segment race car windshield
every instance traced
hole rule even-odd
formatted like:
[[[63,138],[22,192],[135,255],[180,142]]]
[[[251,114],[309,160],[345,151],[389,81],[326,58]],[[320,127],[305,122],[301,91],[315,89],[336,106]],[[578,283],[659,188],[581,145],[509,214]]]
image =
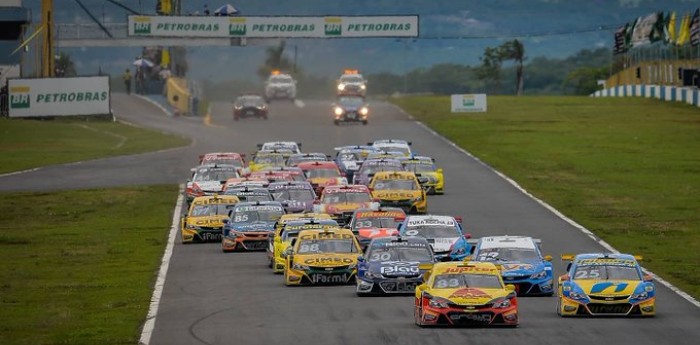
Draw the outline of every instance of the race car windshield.
[[[293,81],[293,79],[291,77],[287,76],[272,76],[274,77],[270,77],[269,81],[272,83],[285,83],[283,84],[292,83]]]
[[[330,169],[311,169],[304,172],[306,178],[327,178],[340,177],[339,171],[336,169],[332,169],[328,168]]]
[[[280,165],[284,165],[285,163],[285,158],[281,155],[268,155],[264,156],[256,156],[254,160],[255,164],[261,164]]]
[[[393,145],[383,145],[379,147],[379,148],[384,151],[391,152],[400,152],[408,156],[411,152],[409,148],[405,146]]]
[[[292,230],[286,231],[287,230],[283,231],[281,235],[281,239],[282,241],[286,241],[290,240],[294,238],[297,238],[300,231],[301,230]]]
[[[367,218],[362,218],[355,221],[353,225],[353,229],[372,228],[396,228],[397,224],[396,220],[393,218],[389,218],[369,217]]]
[[[259,221],[266,222],[270,222],[275,221],[281,217],[284,213],[283,209],[279,207],[265,207],[260,209],[248,208],[245,210],[238,210],[232,215],[232,219],[233,223],[245,223]]]
[[[580,266],[580,265],[575,268],[574,279],[613,280],[642,280],[636,267],[630,266],[608,265],[594,265]]]
[[[451,238],[458,237],[457,231],[454,227],[446,226],[414,226],[416,227],[411,227],[406,230],[404,234],[411,236],[418,236],[430,239],[441,238]]]
[[[531,248],[487,248],[479,251],[478,255],[476,256],[476,260],[481,261],[516,261],[514,262],[533,261],[538,260],[539,256],[536,250]]]
[[[273,201],[272,197],[268,194],[248,194],[246,195],[245,193],[237,194],[232,194],[237,196],[241,202],[245,202],[245,201],[249,202],[264,201]]]
[[[307,254],[330,253],[354,253],[358,252],[354,242],[349,239],[324,239],[322,240],[303,240],[299,245],[297,252],[299,254]]]
[[[435,168],[432,164],[428,163],[415,163],[411,162],[413,163],[404,163],[404,167],[406,171],[417,172],[431,172],[435,171]]]
[[[228,215],[228,212],[236,205],[232,204],[211,204],[207,205],[195,205],[191,212],[190,216],[196,217],[207,216]]]
[[[238,173],[234,170],[200,170],[196,175],[193,180],[194,182],[215,181],[223,181],[227,180],[231,178],[237,178],[239,177]]]
[[[370,195],[366,193],[354,192],[347,192],[345,193],[335,193],[329,194],[323,197],[323,202],[328,204],[341,203],[355,203],[370,202]]]
[[[474,288],[495,289],[502,289],[503,287],[497,275],[469,274],[442,274],[435,277],[432,287],[436,289]]]
[[[339,160],[342,161],[357,161],[362,160],[362,154],[360,153],[345,152],[339,154]]]
[[[344,76],[340,78],[341,82],[350,83],[360,83],[364,81],[362,77],[356,76]]]
[[[242,167],[243,165],[242,161],[236,159],[226,158],[214,158],[212,159],[208,159],[204,161],[204,163],[209,164],[228,165],[232,165],[238,167]]]
[[[326,161],[326,157],[324,155],[323,157],[319,156],[299,156],[295,157],[290,157],[288,160],[288,164],[290,167],[303,162],[316,161]]]
[[[368,261],[373,262],[399,261],[422,262],[432,262],[433,260],[427,245],[424,247],[379,247],[373,248],[367,253]]]
[[[396,165],[371,165],[365,166],[363,165],[361,170],[361,174],[366,175],[379,172],[386,171],[402,171],[404,170],[403,165],[400,164]]]
[[[238,99],[238,103],[241,105],[246,106],[260,106],[264,105],[264,100],[260,97],[249,96],[247,97],[242,97]]]
[[[419,189],[419,187],[414,180],[400,180],[389,180],[377,181],[374,185],[374,190],[415,190]]]
[[[273,199],[279,201],[293,200],[306,201],[315,199],[312,190],[308,189],[285,189],[272,192]]]

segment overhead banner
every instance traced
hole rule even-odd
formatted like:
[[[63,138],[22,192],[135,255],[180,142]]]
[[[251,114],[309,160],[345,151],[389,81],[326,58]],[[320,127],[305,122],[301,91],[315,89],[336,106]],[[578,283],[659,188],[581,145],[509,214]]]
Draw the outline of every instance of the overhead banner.
[[[291,16],[287,17],[279,16],[230,17],[214,16],[143,16],[129,15],[128,20],[128,35],[143,37],[182,37],[219,38],[234,37],[257,38],[325,38],[390,37],[419,37],[419,19],[418,15],[404,16]]]
[[[110,114],[110,88],[108,76],[97,76],[93,77],[59,78],[8,79],[9,103],[9,117],[71,116],[76,115],[99,115]]]
[[[451,95],[451,112],[455,113],[466,112],[487,112],[487,99],[486,94],[461,94],[459,95]]]

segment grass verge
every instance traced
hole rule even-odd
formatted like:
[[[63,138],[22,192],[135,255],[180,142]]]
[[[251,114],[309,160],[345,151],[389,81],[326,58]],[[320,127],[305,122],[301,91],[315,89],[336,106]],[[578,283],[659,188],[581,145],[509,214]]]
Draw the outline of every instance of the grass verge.
[[[700,298],[700,159],[700,115],[697,108],[683,104],[636,98],[540,97],[504,97],[489,97],[488,114],[450,114],[450,97],[413,97],[391,100],[415,117],[500,171],[514,179],[529,191],[591,230],[620,251],[640,254],[645,257],[644,265],[695,297]]]
[[[82,190],[51,193],[0,193],[0,202],[9,212],[0,212],[0,292],[0,344],[136,344],[140,335],[140,329],[148,311],[153,285],[164,249],[172,219],[173,204],[177,197],[178,187],[173,185],[95,190]]]
[[[42,166],[114,156],[147,152],[185,145],[189,143],[189,139],[132,126],[117,122],[58,119],[49,121],[10,119],[0,119],[0,174]]]

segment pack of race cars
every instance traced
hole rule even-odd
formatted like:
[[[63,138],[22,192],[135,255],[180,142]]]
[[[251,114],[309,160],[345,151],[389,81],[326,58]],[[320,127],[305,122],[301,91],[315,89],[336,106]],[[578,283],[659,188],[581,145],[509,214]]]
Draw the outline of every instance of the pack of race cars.
[[[210,153],[200,156],[200,164],[194,168],[186,186],[187,213],[181,219],[181,239],[183,243],[218,242],[224,252],[247,251],[265,251],[268,265],[274,273],[282,273],[284,285],[354,284],[357,296],[414,294],[414,322],[420,326],[443,325],[498,325],[515,327],[519,324],[518,306],[522,296],[557,296],[556,311],[561,316],[655,316],[655,288],[652,277],[644,274],[639,263],[641,257],[623,254],[594,253],[562,256],[569,263],[565,273],[555,279],[550,256],[542,254],[540,241],[527,236],[490,236],[472,240],[465,232],[460,217],[428,213],[428,194],[444,194],[445,183],[442,171],[431,157],[414,155],[410,141],[387,139],[361,145],[336,147],[334,156],[318,152],[302,153],[300,142],[284,141],[261,143],[247,162],[247,155],[234,152]]]

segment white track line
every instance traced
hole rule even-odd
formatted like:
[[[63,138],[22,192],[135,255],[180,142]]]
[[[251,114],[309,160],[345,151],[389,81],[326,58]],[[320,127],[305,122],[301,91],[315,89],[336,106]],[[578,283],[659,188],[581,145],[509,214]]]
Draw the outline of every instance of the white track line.
[[[573,220],[542,200],[536,197],[523,188],[518,183],[465,150],[447,138],[438,133],[420,121],[415,121],[416,124],[434,136],[439,138],[460,152],[473,159],[502,178],[521,192],[541,205],[561,219],[582,232],[604,248],[613,253],[619,253],[619,251],[586,228]],[[695,306],[700,308],[700,302],[690,295],[647,269],[641,268],[645,273],[653,275],[654,279],[674,292]],[[409,114],[399,107],[394,105],[401,113],[409,117],[413,121],[413,116]]]
[[[301,100],[297,100],[299,99],[295,100],[294,99],[294,104],[299,108],[303,108],[305,107],[305,103]]]
[[[179,191],[167,244],[154,288],[146,320],[144,324],[139,342],[142,345],[149,345],[154,328],[160,300],[165,283],[167,273],[169,266],[170,259],[172,255],[174,244],[179,226],[183,201],[184,185],[179,185]]]
[[[118,139],[121,140],[112,148],[115,149],[122,147],[128,139],[127,137],[114,133],[106,131],[100,131],[94,128],[82,124],[76,126],[95,132],[99,133],[103,133]],[[116,119],[112,122],[116,122]]]
[[[168,116],[173,118],[173,113],[164,107],[164,106],[157,102],[145,96],[137,94],[131,94],[131,95],[141,99],[153,105],[158,108]]]

